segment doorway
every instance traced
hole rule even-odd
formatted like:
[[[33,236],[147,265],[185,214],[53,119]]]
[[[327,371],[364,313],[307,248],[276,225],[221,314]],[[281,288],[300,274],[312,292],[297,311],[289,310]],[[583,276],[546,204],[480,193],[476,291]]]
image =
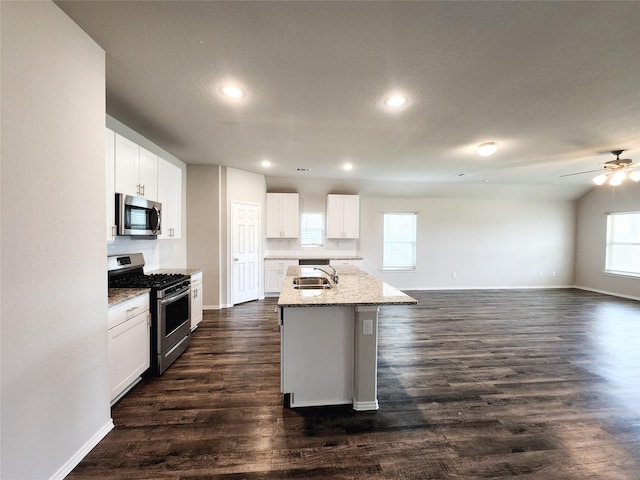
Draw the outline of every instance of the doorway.
[[[232,236],[231,240],[232,250],[232,304],[238,304],[253,300],[257,300],[260,296],[260,265],[261,261],[260,254],[260,204],[232,202]]]

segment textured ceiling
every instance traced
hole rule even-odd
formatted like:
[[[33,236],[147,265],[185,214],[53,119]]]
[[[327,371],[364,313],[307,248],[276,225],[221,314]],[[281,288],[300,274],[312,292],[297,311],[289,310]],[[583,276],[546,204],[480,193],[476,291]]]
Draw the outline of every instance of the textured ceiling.
[[[107,112],[187,163],[224,165],[266,174],[269,187],[289,188],[296,182],[371,195],[441,196],[458,195],[532,196],[538,198],[576,198],[589,189],[590,174],[559,178],[563,174],[596,169],[600,163],[614,158],[607,151],[625,148],[624,156],[640,162],[640,2],[317,2],[59,1],[58,5],[107,51]],[[393,89],[407,93],[411,105],[393,114],[381,106],[384,96]],[[230,80],[241,84],[248,95],[234,102],[219,95],[219,87]],[[497,141],[500,150],[492,157],[478,157],[474,147],[485,141]],[[355,165],[350,173],[340,169],[345,160]],[[265,157],[273,163],[268,171],[259,165]],[[310,168],[311,172],[299,173],[297,167]]]

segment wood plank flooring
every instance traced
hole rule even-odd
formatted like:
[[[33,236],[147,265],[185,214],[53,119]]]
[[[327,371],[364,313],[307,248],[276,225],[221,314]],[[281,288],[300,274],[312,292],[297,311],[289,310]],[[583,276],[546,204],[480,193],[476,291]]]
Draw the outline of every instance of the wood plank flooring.
[[[206,313],[189,349],[161,378],[146,379],[111,410],[116,428],[73,470],[68,479],[231,479],[236,480],[317,479],[568,479],[640,480],[640,302],[571,289],[409,292],[420,304],[412,307],[382,307],[380,314],[379,355],[379,411],[357,413],[347,406],[287,410],[279,390],[279,333],[274,299],[247,303],[227,310]]]

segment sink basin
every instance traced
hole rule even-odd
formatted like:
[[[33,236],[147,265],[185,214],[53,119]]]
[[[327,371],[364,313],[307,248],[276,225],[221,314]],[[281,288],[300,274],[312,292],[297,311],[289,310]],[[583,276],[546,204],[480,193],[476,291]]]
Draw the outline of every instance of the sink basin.
[[[332,287],[328,279],[323,277],[297,277],[293,279],[293,284],[294,288],[299,289],[327,289]]]

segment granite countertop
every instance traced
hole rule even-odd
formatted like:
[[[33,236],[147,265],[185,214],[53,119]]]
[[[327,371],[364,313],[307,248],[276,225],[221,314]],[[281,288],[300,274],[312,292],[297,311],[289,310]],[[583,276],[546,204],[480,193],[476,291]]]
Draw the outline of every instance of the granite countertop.
[[[108,288],[108,307],[111,307],[141,295],[149,294],[150,290],[149,288]]]
[[[293,284],[293,278],[300,276],[327,276],[310,266],[289,266],[278,302],[279,307],[345,306],[356,305],[406,305],[417,304],[416,300],[397,289],[351,265],[341,265],[335,267],[339,278],[338,284],[329,289],[294,289]],[[325,265],[320,268],[327,269]]]

